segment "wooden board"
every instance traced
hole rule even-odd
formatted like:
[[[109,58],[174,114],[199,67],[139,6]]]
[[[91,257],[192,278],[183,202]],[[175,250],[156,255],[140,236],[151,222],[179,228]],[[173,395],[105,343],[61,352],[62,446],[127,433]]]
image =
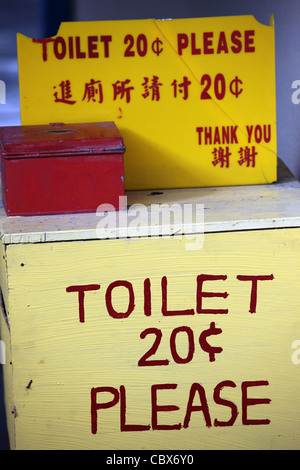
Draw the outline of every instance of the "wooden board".
[[[169,223],[156,227],[152,226],[153,234],[181,234],[198,233],[200,228],[207,232],[270,228],[297,227],[300,221],[300,184],[290,173],[283,163],[279,160],[278,177],[278,183],[271,185],[263,185],[203,188],[170,189],[159,191],[126,191],[127,208],[137,205],[145,206],[149,211],[141,213],[140,222],[136,231],[132,230],[132,236],[147,236],[149,232],[149,214],[152,204],[169,204],[173,211],[181,214],[185,204],[204,204],[204,225],[195,225],[192,231],[190,223],[185,226],[184,221],[175,226]],[[19,217],[7,218],[3,209],[0,204],[0,221],[1,239],[3,244],[20,243],[29,243],[57,241],[101,239],[123,237],[127,236],[126,225],[120,217],[120,225],[116,227],[115,220],[116,214],[107,214],[107,228],[98,226],[101,219],[96,213],[86,214],[73,214],[30,217]],[[291,205],[291,194],[294,201]]]
[[[300,262],[299,184],[288,175],[281,183],[268,187],[235,188],[230,194],[225,188],[202,193],[203,201],[195,189],[190,195],[205,204],[204,242],[199,250],[186,250],[187,236],[177,233],[170,237],[138,237],[103,239],[96,238],[91,218],[80,217],[75,220],[59,217],[2,219],[1,268],[1,288],[3,295],[0,338],[6,342],[7,360],[4,366],[6,406],[10,443],[12,449],[257,449],[300,449],[299,353],[298,342],[300,301],[298,294]],[[191,200],[184,190],[182,199],[171,193],[145,195],[145,199],[164,197],[171,203]],[[132,203],[143,199],[136,193],[130,195]]]
[[[12,370],[12,410],[8,410],[11,445],[19,449],[259,449],[300,448],[300,426],[299,377],[297,366],[292,361],[292,342],[298,339],[300,300],[296,294],[300,272],[300,229],[282,229],[205,235],[205,248],[195,253],[184,249],[183,240],[165,240],[144,239],[13,245],[7,247],[10,337],[12,364],[3,367]],[[203,274],[228,276],[225,280],[205,281],[203,291],[229,294],[227,298],[203,298],[203,309],[229,309],[227,314],[197,313],[197,276]],[[94,432],[91,396],[92,388],[98,390],[95,405],[111,402],[122,385],[126,393],[126,429],[121,430],[120,401],[108,409],[93,410],[96,421]],[[124,319],[121,314],[128,311],[128,291],[124,286],[114,287],[112,305],[117,314],[109,313],[107,291],[116,280],[127,281],[134,291],[134,311]],[[239,275],[273,275],[274,279],[258,282],[256,312],[249,314],[252,283],[238,280]],[[212,321],[222,333],[211,335],[207,340],[210,345],[222,348],[213,362],[199,344],[201,332],[210,330]],[[158,406],[179,406],[178,410],[157,412],[157,426],[181,425],[179,430],[155,428],[155,414],[151,405],[151,390],[157,384],[163,388],[157,391]],[[197,409],[201,404],[204,410],[204,396],[195,395],[188,428],[184,428],[192,384],[200,384],[205,393],[209,415]],[[67,292],[69,286],[94,285],[94,290],[85,293],[84,322],[80,322],[78,292]],[[163,315],[162,310],[162,279],[165,275],[167,282],[167,310],[193,310],[194,314]],[[189,331],[193,338],[194,352],[186,363],[178,363],[178,356],[185,359],[191,346],[187,339],[187,331],[178,333],[172,350],[170,344],[172,334],[179,326]],[[148,360],[169,361],[167,365],[147,365],[145,355],[153,345],[160,330],[162,336],[158,349]],[[242,384],[252,382],[246,394],[253,399],[269,399],[270,403],[250,404],[245,412],[245,394],[242,408]],[[151,316],[145,315],[144,280],[151,280]],[[215,426],[215,419],[228,423],[233,417],[232,406],[239,412],[231,426]],[[216,403],[213,397],[214,390],[221,385],[220,397],[234,404]],[[130,430],[130,425],[148,426],[144,431]],[[253,424],[255,420],[270,420],[270,424]],[[149,327],[156,329],[154,333],[147,333]]]

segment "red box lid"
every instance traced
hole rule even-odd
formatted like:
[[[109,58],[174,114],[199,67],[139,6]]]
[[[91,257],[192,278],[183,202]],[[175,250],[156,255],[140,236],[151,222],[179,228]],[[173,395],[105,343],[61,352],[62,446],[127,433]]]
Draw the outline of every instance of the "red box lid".
[[[125,151],[123,140],[116,126],[113,122],[99,122],[95,123],[77,123],[73,124],[55,123],[47,125],[36,125],[20,126],[0,127],[0,138],[2,150],[2,154],[4,158],[17,158],[39,156],[55,156],[71,154],[116,153],[121,153]]]

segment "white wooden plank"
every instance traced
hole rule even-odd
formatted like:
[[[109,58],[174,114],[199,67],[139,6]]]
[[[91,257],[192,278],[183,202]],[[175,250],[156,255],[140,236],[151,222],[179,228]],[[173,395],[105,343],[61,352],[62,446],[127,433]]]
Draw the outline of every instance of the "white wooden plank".
[[[286,168],[280,165],[277,183],[268,185],[218,187],[136,191],[130,191],[126,193],[127,201],[127,211],[107,213],[101,217],[95,213],[53,215],[47,216],[7,217],[4,208],[0,205],[0,230],[2,243],[7,244],[81,240],[114,238],[141,237],[164,235],[194,234],[201,232],[213,232],[291,227],[300,227],[300,184],[290,173]],[[160,223],[153,222],[153,214],[155,208],[159,208],[166,217],[161,217]],[[193,207],[191,217],[184,217],[184,210]],[[203,205],[204,212],[204,225],[198,216]],[[174,222],[169,217],[173,214]],[[198,206],[199,212],[195,212]]]

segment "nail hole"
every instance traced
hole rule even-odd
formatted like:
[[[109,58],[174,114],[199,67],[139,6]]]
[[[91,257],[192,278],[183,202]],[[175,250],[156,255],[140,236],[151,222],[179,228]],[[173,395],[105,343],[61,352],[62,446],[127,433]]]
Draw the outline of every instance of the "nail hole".
[[[151,195],[160,195],[164,193],[159,191],[158,191],[154,191],[149,194]]]

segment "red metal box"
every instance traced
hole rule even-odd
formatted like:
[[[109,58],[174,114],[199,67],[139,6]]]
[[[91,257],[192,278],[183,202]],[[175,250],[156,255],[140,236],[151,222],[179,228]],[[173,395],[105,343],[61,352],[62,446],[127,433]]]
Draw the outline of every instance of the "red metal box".
[[[125,199],[118,196],[124,196],[124,169],[123,160],[125,149],[123,140],[117,128],[113,122],[105,123],[91,123],[69,124],[58,123],[46,125],[0,127],[2,196],[7,215],[33,215],[90,212],[96,211],[100,204],[110,204],[117,210],[124,208],[120,204]]]

